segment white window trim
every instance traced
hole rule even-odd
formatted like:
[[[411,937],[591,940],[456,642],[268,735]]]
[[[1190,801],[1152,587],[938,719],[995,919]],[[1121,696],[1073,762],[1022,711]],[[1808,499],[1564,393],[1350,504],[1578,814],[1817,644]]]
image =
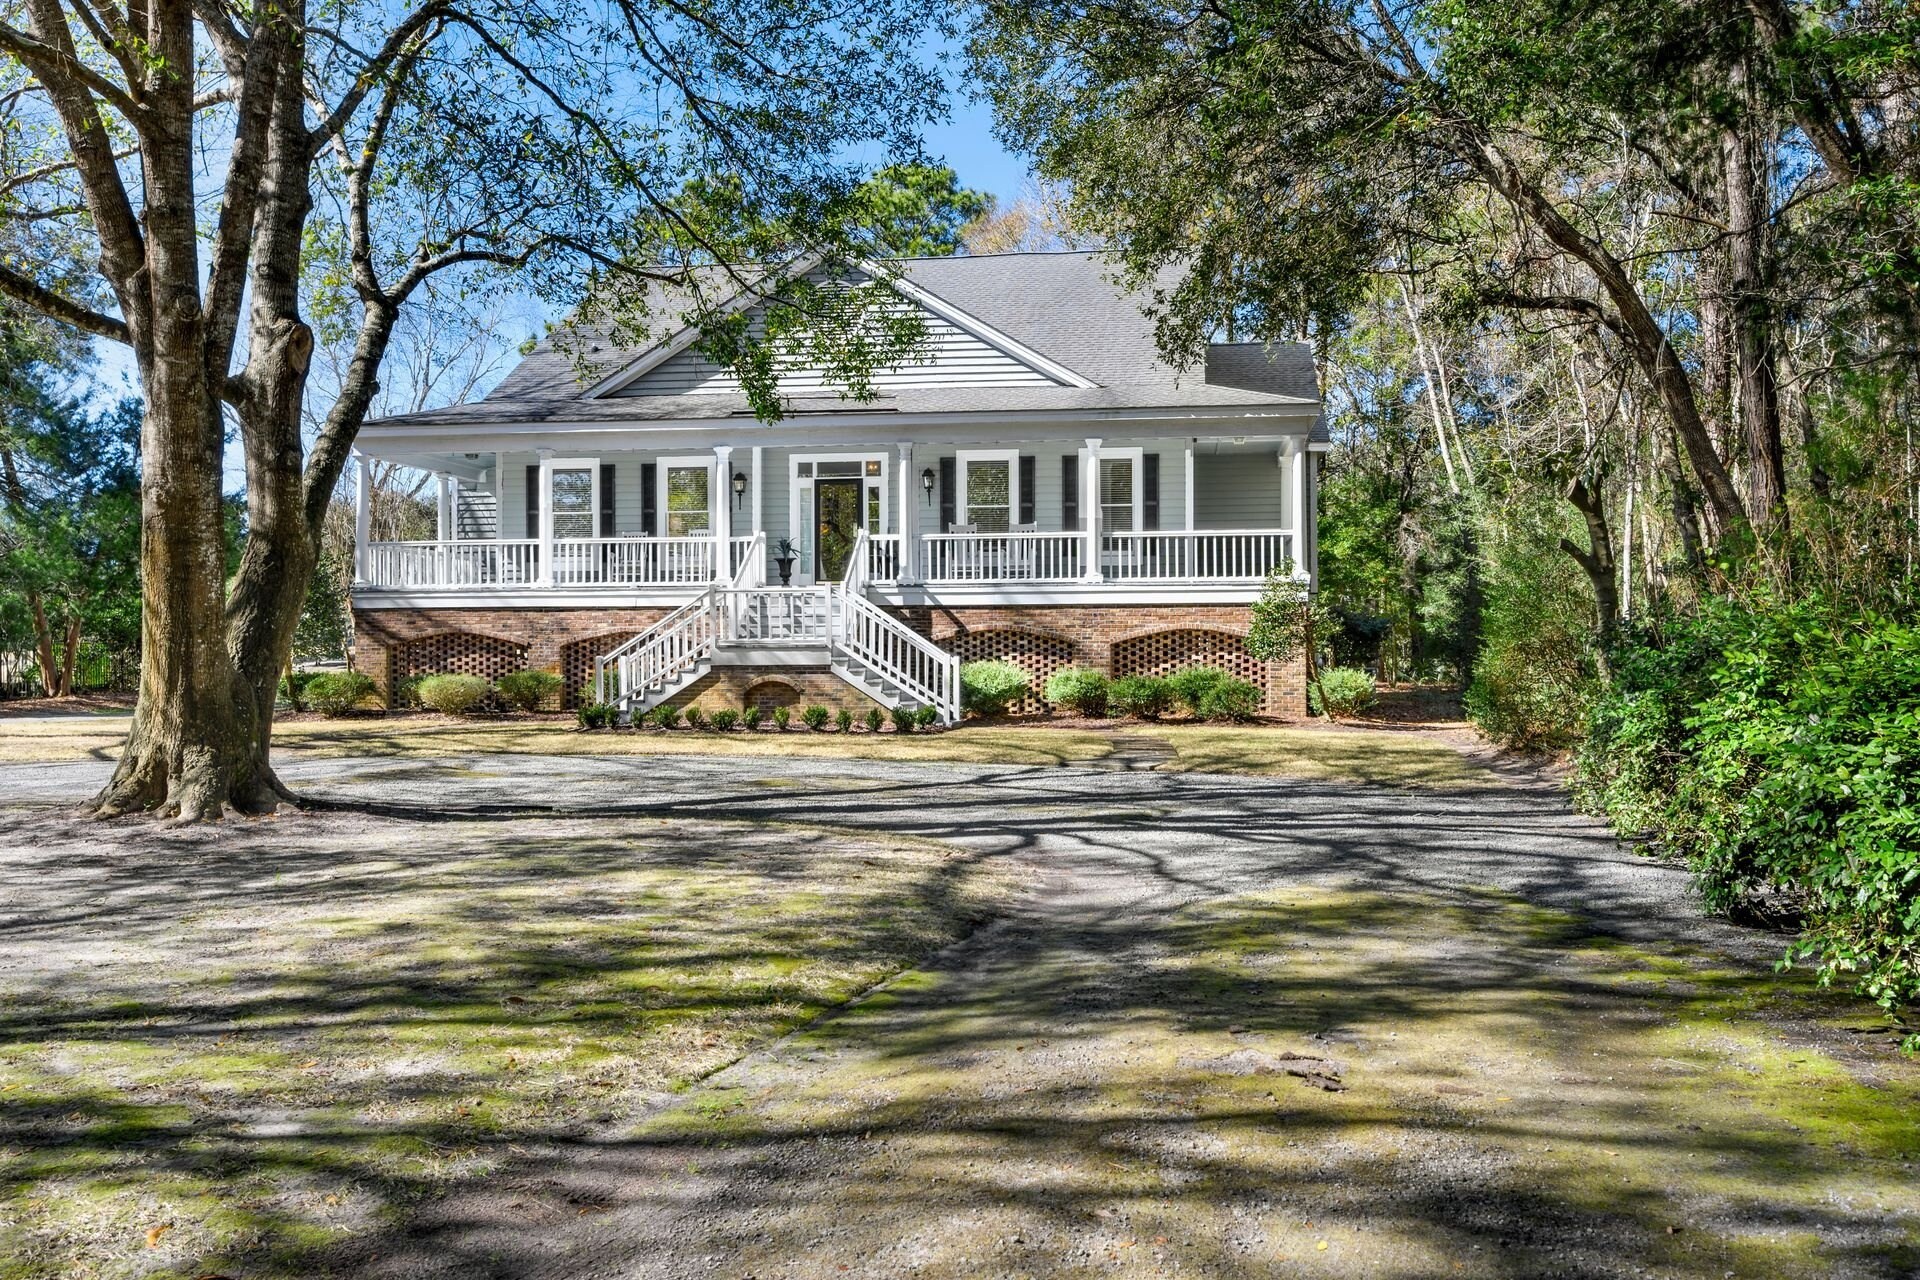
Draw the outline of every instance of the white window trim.
[[[656,490],[655,508],[659,525],[659,537],[676,536],[667,533],[669,522],[668,495],[668,474],[670,469],[704,469],[708,475],[708,490],[707,527],[711,533],[715,520],[714,503],[719,496],[716,477],[717,457],[710,453],[703,455],[657,457],[655,478]],[[727,501],[731,500],[729,487]]]
[[[589,514],[591,531],[589,537],[600,537],[599,516],[601,508],[601,483],[600,458],[543,458],[539,461],[541,496],[540,524],[542,540],[550,543],[555,537],[553,529],[554,501],[552,482],[553,472],[586,469],[591,477]]]
[[[1126,530],[1113,530],[1103,518],[1101,532],[1140,532],[1144,522],[1144,447],[1110,447],[1102,445],[1099,459],[1101,463],[1116,459],[1129,461],[1132,469],[1132,527]],[[1085,473],[1086,448],[1077,451],[1082,473]],[[1100,505],[1098,492],[1091,496],[1093,504]]]
[[[863,483],[861,508],[863,523],[867,507],[867,490],[878,486],[880,503],[879,530],[870,532],[884,532],[890,525],[890,476],[892,465],[884,449],[858,452],[816,452],[792,453],[788,455],[789,537],[799,552],[793,576],[795,585],[812,585],[815,581],[813,570],[815,559],[812,538],[814,481],[818,475],[799,476],[801,463],[814,464],[825,462],[857,462],[863,464],[855,477],[828,477],[842,479],[860,479]],[[878,477],[867,475],[864,463],[878,460],[881,468]]]
[[[1008,527],[1018,522],[1022,506],[1020,486],[1020,451],[1016,450],[965,450],[956,452],[955,499],[955,523],[971,523],[969,505],[967,501],[969,464],[977,462],[1002,462],[1007,464],[1009,476]]]

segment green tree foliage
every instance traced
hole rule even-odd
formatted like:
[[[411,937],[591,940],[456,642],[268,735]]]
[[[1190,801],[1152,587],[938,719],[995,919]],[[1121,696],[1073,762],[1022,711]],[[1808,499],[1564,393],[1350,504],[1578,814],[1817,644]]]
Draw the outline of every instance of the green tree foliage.
[[[950,166],[924,163],[904,163],[882,167],[856,193],[863,207],[857,217],[871,228],[878,243],[887,253],[904,257],[950,256],[963,249],[962,229],[992,208],[990,195],[960,186],[957,173]]]
[[[33,327],[11,312],[0,314],[0,328],[13,334],[0,350],[0,484],[0,644],[31,649],[41,689],[52,697],[70,694],[83,687],[128,686],[139,652],[139,509],[137,457],[140,405],[130,401],[103,412],[92,412],[62,390],[82,364],[80,353],[29,336]]]

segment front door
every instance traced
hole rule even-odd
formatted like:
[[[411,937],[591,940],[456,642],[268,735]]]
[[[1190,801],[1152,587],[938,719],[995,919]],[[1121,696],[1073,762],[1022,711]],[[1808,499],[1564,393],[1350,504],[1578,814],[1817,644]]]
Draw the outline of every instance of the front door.
[[[815,580],[819,582],[837,582],[843,579],[861,523],[862,480],[856,478],[817,479],[814,486],[816,563]]]

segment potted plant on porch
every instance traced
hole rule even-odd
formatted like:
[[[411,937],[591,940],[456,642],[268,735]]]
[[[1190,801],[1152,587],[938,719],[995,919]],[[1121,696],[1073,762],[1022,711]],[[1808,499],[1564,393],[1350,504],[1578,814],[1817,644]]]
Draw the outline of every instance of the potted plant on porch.
[[[791,538],[783,537],[776,540],[772,545],[772,554],[778,570],[781,586],[790,586],[792,569],[798,557],[798,548]]]

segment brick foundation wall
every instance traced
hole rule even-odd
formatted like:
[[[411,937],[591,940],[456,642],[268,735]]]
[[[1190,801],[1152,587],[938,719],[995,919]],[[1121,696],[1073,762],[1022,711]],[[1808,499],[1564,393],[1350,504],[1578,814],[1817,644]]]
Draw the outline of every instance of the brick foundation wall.
[[[590,695],[592,660],[649,627],[671,610],[665,607],[593,609],[489,609],[459,608],[354,610],[354,666],[376,682],[389,699],[396,682],[413,675],[452,671],[492,678],[521,669],[547,670],[562,675],[565,685],[560,704],[571,709]]]
[[[1262,688],[1266,713],[1293,720],[1306,717],[1304,660],[1262,663],[1246,652],[1244,642],[1251,621],[1248,608],[1234,605],[1109,607],[1068,605],[1061,606],[919,607],[892,610],[931,640],[968,661],[1000,657],[1021,666],[1034,677],[1036,692],[1053,672],[1065,666],[1088,667],[1116,677],[1137,674],[1164,674],[1185,666],[1218,665]]]
[[[1219,665],[1264,689],[1266,713],[1291,719],[1305,716],[1304,663],[1260,663],[1244,651],[1250,615],[1244,606],[1057,606],[894,608],[895,614],[964,661],[1003,657],[1029,670],[1037,691],[1062,666],[1085,666],[1114,675],[1159,674],[1190,665]],[[431,609],[355,610],[355,665],[389,693],[398,679],[453,670],[493,679],[514,669],[554,670],[564,678],[563,706],[576,707],[590,687],[592,660],[660,620],[668,607],[594,609]],[[735,668],[718,670],[674,700],[679,705],[699,704],[703,710],[745,707],[750,696],[770,708],[777,700],[776,683],[791,687],[794,709],[814,703],[863,715],[872,702],[824,669]]]

